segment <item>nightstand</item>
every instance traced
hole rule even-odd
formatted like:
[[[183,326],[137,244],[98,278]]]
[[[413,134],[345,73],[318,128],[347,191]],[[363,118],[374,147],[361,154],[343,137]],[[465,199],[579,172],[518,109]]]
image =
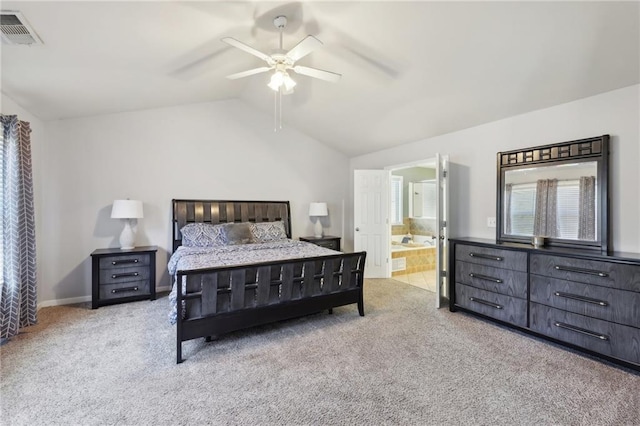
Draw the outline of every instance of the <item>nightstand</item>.
[[[327,235],[327,236],[320,237],[308,236],[299,238],[300,241],[310,242],[319,246],[338,251],[340,251],[340,244],[341,238],[339,237],[331,236]]]
[[[148,299],[155,300],[155,293],[156,279],[155,275],[156,265],[155,257],[157,250],[157,246],[145,246],[127,250],[114,248],[106,249],[98,249],[91,253],[92,261],[92,309],[107,305]]]

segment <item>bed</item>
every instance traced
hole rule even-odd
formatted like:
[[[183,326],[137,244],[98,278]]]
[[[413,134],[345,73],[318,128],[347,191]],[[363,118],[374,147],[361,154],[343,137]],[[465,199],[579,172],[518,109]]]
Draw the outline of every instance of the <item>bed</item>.
[[[363,289],[366,252],[348,253],[338,252],[304,242],[291,240],[290,205],[288,201],[254,201],[180,200],[174,199],[172,203],[173,253],[169,262],[169,271],[174,280],[171,296],[172,308],[170,318],[176,325],[177,363],[182,363],[182,342],[198,338],[211,339],[222,334],[259,325],[311,314],[343,305],[357,304],[359,315],[364,316]]]

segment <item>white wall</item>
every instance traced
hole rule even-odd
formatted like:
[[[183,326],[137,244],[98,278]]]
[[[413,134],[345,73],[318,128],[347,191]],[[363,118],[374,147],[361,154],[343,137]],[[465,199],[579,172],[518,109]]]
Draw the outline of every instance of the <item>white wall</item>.
[[[448,154],[451,165],[450,182],[451,223],[450,236],[467,236],[486,238],[495,238],[495,228],[487,228],[487,217],[496,217],[496,152],[608,134],[611,136],[610,150],[611,206],[611,216],[613,247],[617,251],[640,252],[640,85],[634,85],[588,98],[517,116],[456,132],[353,158],[350,162],[350,188],[353,195],[353,169],[380,169],[388,166],[431,158],[437,153]],[[346,220],[346,248],[353,247],[353,210],[351,202]]]
[[[144,219],[139,221],[137,245],[158,245],[157,270],[160,288],[169,285],[166,267],[171,244],[170,203],[172,198],[264,200],[291,200],[293,236],[312,235],[313,225],[308,216],[309,202],[326,200],[329,210],[326,234],[341,235],[343,208],[348,192],[348,160],[345,156],[286,126],[274,134],[271,117],[258,112],[239,101],[225,101],[51,122],[46,124],[48,144],[42,167],[44,176],[42,221],[43,235],[39,242],[43,253],[40,302],[48,305],[54,300],[68,302],[85,299],[91,293],[90,254],[96,248],[117,247],[122,222],[110,218],[112,200],[122,198],[141,199],[144,203]]]

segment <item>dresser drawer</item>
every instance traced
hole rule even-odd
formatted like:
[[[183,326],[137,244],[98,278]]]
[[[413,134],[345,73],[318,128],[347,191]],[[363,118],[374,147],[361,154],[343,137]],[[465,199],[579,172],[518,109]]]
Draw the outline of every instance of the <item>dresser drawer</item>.
[[[463,261],[482,265],[514,270],[518,271],[527,272],[527,253],[522,251],[518,251],[498,249],[476,246],[462,245],[458,244],[456,247],[456,259]]]
[[[456,273],[455,278],[456,282],[498,293],[525,299],[527,298],[527,273],[525,272],[511,270],[481,265],[467,262],[457,261],[455,271]]]
[[[150,271],[148,267],[142,266],[138,267],[121,268],[107,269],[101,269],[99,274],[100,276],[100,280],[99,284],[102,285],[133,281],[148,280],[150,276]]]
[[[640,327],[640,293],[629,292],[610,288],[532,275],[530,285],[530,300],[534,302],[580,314],[635,327]]]
[[[121,298],[135,296],[148,295],[150,291],[150,287],[149,280],[142,281],[134,281],[103,285],[100,286],[100,300],[116,299]]]
[[[592,260],[567,257],[532,254],[530,271],[533,274],[572,281],[614,288],[631,291],[640,291],[640,266],[603,261]]]
[[[536,303],[531,303],[530,320],[530,329],[550,337],[605,355],[636,364],[640,364],[640,329],[556,309]]]
[[[527,326],[527,301],[522,299],[517,298],[482,290],[459,283],[455,283],[456,297],[456,305],[470,310],[496,319],[523,327]]]
[[[149,265],[150,261],[150,254],[132,254],[130,255],[106,256],[100,258],[99,263],[100,269],[105,269],[120,268],[134,266],[143,266]]]

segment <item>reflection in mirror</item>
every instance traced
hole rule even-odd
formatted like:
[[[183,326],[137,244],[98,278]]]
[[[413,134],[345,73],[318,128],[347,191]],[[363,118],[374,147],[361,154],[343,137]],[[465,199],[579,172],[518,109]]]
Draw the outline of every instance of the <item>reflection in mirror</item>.
[[[411,209],[412,207],[411,217],[416,218],[435,219],[436,195],[436,183],[435,179],[410,183],[410,191],[412,198]]]
[[[535,167],[509,170],[504,171],[503,204],[503,234],[508,235],[528,237],[533,236],[540,236],[570,240],[597,241],[597,203],[596,198],[597,184],[597,161],[543,165]]]

